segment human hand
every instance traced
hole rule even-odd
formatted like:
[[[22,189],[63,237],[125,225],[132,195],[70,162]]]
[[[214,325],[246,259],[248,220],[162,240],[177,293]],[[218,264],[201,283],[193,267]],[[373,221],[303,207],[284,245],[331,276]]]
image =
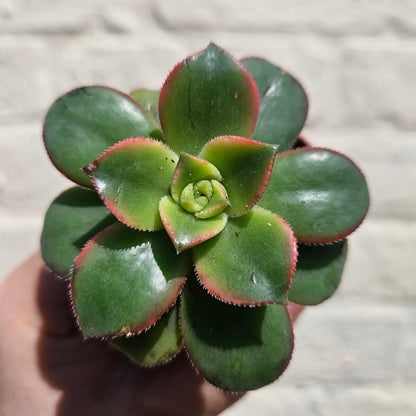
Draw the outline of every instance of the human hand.
[[[163,367],[144,369],[132,363],[122,354],[99,340],[85,340],[75,325],[69,304],[67,281],[56,278],[44,265],[38,252],[22,265],[4,281],[0,288],[0,416],[28,415],[91,416],[144,416],[217,415],[240,398],[243,394],[229,394],[212,386],[196,373],[183,353]],[[291,319],[295,319],[302,308],[290,306]]]

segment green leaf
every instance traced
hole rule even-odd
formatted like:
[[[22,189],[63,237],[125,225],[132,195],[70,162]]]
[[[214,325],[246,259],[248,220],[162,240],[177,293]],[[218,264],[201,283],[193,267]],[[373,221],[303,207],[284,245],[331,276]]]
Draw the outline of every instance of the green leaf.
[[[203,219],[198,219],[192,214],[186,211],[173,200],[173,198],[167,196],[161,199],[159,208],[161,217],[165,228],[175,247],[178,253],[199,244],[204,241],[213,237],[222,231],[227,221],[227,214],[221,213],[211,218]]]
[[[257,58],[247,58],[242,60],[243,65],[247,68],[257,85],[259,91],[260,99],[259,114],[255,130],[253,134],[253,139],[272,144],[279,145],[279,152],[289,150],[297,138],[305,122],[307,116],[308,104],[306,94],[299,82],[289,74],[278,67],[265,60]]]
[[[310,243],[325,243],[339,240],[347,236],[359,226],[366,214],[369,206],[369,195],[367,186],[364,176],[356,165],[344,155],[325,149],[307,147],[277,155],[269,184],[258,205],[271,211],[283,217],[290,224],[299,242]]]
[[[45,119],[44,130],[44,141],[51,160],[62,173],[75,182],[83,186],[92,187],[90,180],[80,168],[92,162],[106,149],[119,141],[128,138],[141,136],[145,137],[162,138],[160,128],[144,109],[128,96],[113,89],[102,87],[83,87],[72,91],[59,98],[50,108]]]
[[[175,302],[184,284],[188,266],[188,257],[184,255],[177,255],[168,237],[165,232],[143,232],[131,229],[119,223],[115,223],[91,240],[76,259],[72,283],[72,297],[79,324],[85,337],[98,336],[118,336],[137,333],[152,326]]]
[[[254,129],[258,111],[258,92],[253,80],[246,69],[223,50],[211,43],[205,50],[189,57],[175,67],[168,77],[163,86],[160,95],[159,111],[160,119],[166,141],[172,149],[178,152],[183,151],[197,156],[203,145],[211,139],[220,135],[234,135],[250,137]]]
[[[312,305],[320,303],[329,298],[336,290],[340,282],[347,254],[347,239],[328,245],[313,246],[300,244],[298,248],[299,252],[298,261],[291,285],[289,291],[289,300],[296,303],[304,305]]]
[[[111,339],[110,343],[125,354],[136,363],[145,366],[153,366],[162,364],[169,361],[182,349],[183,343],[178,323],[179,315],[179,308],[175,305],[157,321],[155,325],[146,331],[139,334],[128,337],[124,336]]]
[[[45,263],[53,272],[62,277],[69,278],[71,274],[72,269],[75,259],[79,254],[87,242],[99,232],[115,221],[117,219],[110,213],[96,193],[91,190],[79,187],[73,187],[60,194],[50,205],[45,216],[41,239],[41,246],[42,256]]]
[[[201,151],[200,157],[208,161],[217,167],[223,178],[222,183],[227,192],[231,206],[227,210],[228,215],[233,216],[238,216],[244,214],[253,207],[260,198],[264,191],[268,183],[273,166],[274,159],[276,151],[275,147],[245,138],[233,136],[221,136],[210,141]]]
[[[204,243],[194,248],[194,258],[196,271],[201,282],[210,293],[222,301],[253,306],[272,303],[286,303],[290,280],[293,275],[296,263],[296,241],[290,228],[280,217],[266,210],[255,207],[245,215],[237,218],[229,218],[226,226],[219,235]]]
[[[158,110],[159,94],[159,90],[150,90],[142,88],[143,89],[136,89],[130,93],[131,97],[144,107],[150,114],[157,123],[160,123],[159,118]]]
[[[84,168],[90,177],[98,193],[112,213],[122,222],[130,227],[142,230],[157,230],[163,227],[158,211],[160,199],[169,193],[170,183],[178,158],[167,146],[160,142],[151,139],[138,138],[134,139],[127,139],[115,145],[106,151],[91,164]]]
[[[293,348],[293,335],[290,321],[285,306],[281,305],[271,305],[252,308],[237,307],[219,301],[206,294],[198,284],[189,282],[184,291],[181,304],[181,324],[185,346],[191,359],[200,373],[210,382],[223,390],[236,391],[254,390],[272,382],[284,371],[290,359]]]
[[[171,187],[171,195],[176,202],[179,202],[180,196],[182,191],[186,185],[206,179],[214,179],[218,181],[222,180],[221,175],[217,168],[207,161],[192,155],[182,152],[172,178]]]

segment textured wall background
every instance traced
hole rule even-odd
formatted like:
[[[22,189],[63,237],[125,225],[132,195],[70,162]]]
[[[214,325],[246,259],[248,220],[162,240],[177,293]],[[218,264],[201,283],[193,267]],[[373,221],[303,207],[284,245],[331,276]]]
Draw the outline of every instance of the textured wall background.
[[[324,304],[307,310],[296,325],[296,346],[291,366],[277,383],[248,395],[224,415],[231,416],[257,415],[327,416],[416,415],[416,289],[415,270],[416,226],[416,2],[412,0],[303,0],[266,0],[229,2],[222,0],[120,0],[106,3],[98,0],[0,0],[0,275],[5,275],[37,247],[44,213],[51,200],[70,184],[49,163],[41,141],[42,120],[48,107],[57,96],[79,85],[105,84],[127,92],[138,86],[159,87],[174,64],[192,52],[202,49],[211,40],[230,51],[234,56],[260,55],[282,66],[299,78],[309,92],[310,112],[304,134],[317,145],[330,147],[344,152],[355,160],[366,172],[372,196],[371,212],[366,222],[350,240],[350,253],[343,282],[335,297]]]

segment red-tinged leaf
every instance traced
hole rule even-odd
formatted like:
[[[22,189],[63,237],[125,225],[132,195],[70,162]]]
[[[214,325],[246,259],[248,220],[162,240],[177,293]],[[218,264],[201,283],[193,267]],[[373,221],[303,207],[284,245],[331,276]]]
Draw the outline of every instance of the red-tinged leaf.
[[[166,141],[171,148],[177,152],[183,151],[197,156],[204,144],[213,138],[220,135],[234,135],[250,137],[255,127],[258,110],[258,95],[257,88],[249,73],[240,63],[214,44],[210,44],[205,50],[189,57],[175,67],[166,80],[160,93],[159,108],[160,119]]]
[[[347,255],[347,240],[345,239],[335,243],[322,245],[307,245],[299,244],[298,248],[299,252],[297,267],[289,290],[289,300],[298,304],[307,305],[314,305],[322,302],[331,297],[340,284],[342,274]]]
[[[222,301],[240,305],[247,305],[254,306],[273,303],[286,303],[288,290],[295,268],[297,255],[296,242],[291,229],[283,219],[268,211],[260,208],[255,207],[246,214],[237,218],[229,218],[227,224],[220,234],[212,239],[194,248],[194,258],[196,270],[200,281],[209,292]]]
[[[263,59],[255,58],[247,58],[242,60],[243,65],[247,68],[256,83],[259,91],[260,99],[259,115],[254,133],[252,138],[267,143],[279,145],[279,152],[285,151],[291,148],[302,128],[306,119],[308,107],[308,101],[304,90],[298,81],[287,72],[267,61]]]
[[[221,389],[231,391],[244,391],[257,389],[276,380],[286,368],[290,360],[293,349],[293,335],[291,323],[285,306],[276,304],[252,308],[238,307],[218,301],[204,291],[193,279],[190,278],[182,296],[181,309],[181,325],[185,347],[193,363],[200,373],[210,382]]]
[[[109,211],[96,193],[92,190],[79,187],[73,187],[60,194],[52,203],[46,212],[41,238],[41,246],[42,256],[46,264],[53,272],[62,277],[66,278],[70,278],[75,258],[79,255],[85,244],[99,232],[117,220]]]
[[[125,336],[114,338],[109,343],[125,354],[132,360],[140,365],[147,367],[160,365],[170,361],[173,357],[177,355],[182,348],[183,344],[179,326],[179,305],[175,305],[157,321],[155,325],[146,331],[129,337]]]
[[[158,107],[159,95],[159,91],[155,90],[150,90],[142,88],[135,90],[130,93],[131,97],[144,107],[150,114],[157,123],[159,123]]]
[[[81,169],[95,159],[109,147],[120,141],[130,137],[151,137],[160,139],[162,135],[160,128],[145,109],[129,96],[110,88],[93,86],[75,89],[61,97],[50,107],[45,120],[43,134],[46,148],[52,161],[61,172],[75,182],[83,186],[92,187],[90,180]]]
[[[122,222],[131,227],[142,230],[157,230],[163,228],[158,209],[160,199],[169,193],[170,183],[178,159],[177,155],[162,143],[151,139],[136,138],[125,140],[115,145],[106,151],[91,164],[84,168],[91,179],[98,193],[112,213]]]
[[[281,216],[290,224],[299,242],[310,243],[324,243],[337,241],[344,238],[357,228],[366,215],[369,205],[369,195],[365,178],[357,166],[347,157],[339,153],[326,149],[306,147],[279,154],[276,158],[269,184],[258,205],[271,211]]]
[[[119,223],[115,223],[90,241],[77,258],[75,264],[72,282],[72,297],[79,324],[85,337],[100,336],[118,336],[137,333],[153,325],[175,302],[185,281],[189,258],[185,255],[177,255],[168,237],[165,232],[144,232],[131,229]]]
[[[181,252],[213,237],[222,231],[227,221],[227,214],[221,213],[211,218],[203,219],[198,219],[192,214],[186,211],[173,200],[173,198],[166,196],[160,200],[160,214],[165,228],[175,247],[177,252]]]
[[[273,166],[274,159],[276,152],[276,147],[242,137],[230,136],[221,136],[210,141],[202,150],[199,156],[216,166],[221,173],[223,178],[222,183],[227,192],[231,206],[227,210],[228,215],[233,217],[241,215],[245,213],[255,205],[262,195],[268,183]]]

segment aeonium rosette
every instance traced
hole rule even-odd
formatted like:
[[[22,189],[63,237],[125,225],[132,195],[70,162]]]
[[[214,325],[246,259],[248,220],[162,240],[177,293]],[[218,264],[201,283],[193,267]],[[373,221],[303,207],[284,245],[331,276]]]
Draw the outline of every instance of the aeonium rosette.
[[[254,57],[239,61],[211,43],[204,51],[188,57],[173,69],[160,91],[135,90],[130,97],[110,88],[94,86],[76,89],[58,99],[50,108],[44,124],[44,141],[51,160],[62,173],[79,185],[64,192],[53,201],[46,215],[41,241],[43,258],[50,269],[70,282],[73,308],[84,337],[103,337],[140,365],[151,366],[167,362],[184,347],[195,366],[208,381],[226,390],[240,391],[258,388],[276,379],[287,367],[293,348],[293,333],[287,310],[288,299],[298,304],[317,304],[332,295],[339,283],[346,256],[346,236],[360,224],[368,210],[369,198],[365,179],[354,163],[339,153],[326,149],[295,145],[306,117],[307,103],[303,89],[294,78],[269,62]]]

